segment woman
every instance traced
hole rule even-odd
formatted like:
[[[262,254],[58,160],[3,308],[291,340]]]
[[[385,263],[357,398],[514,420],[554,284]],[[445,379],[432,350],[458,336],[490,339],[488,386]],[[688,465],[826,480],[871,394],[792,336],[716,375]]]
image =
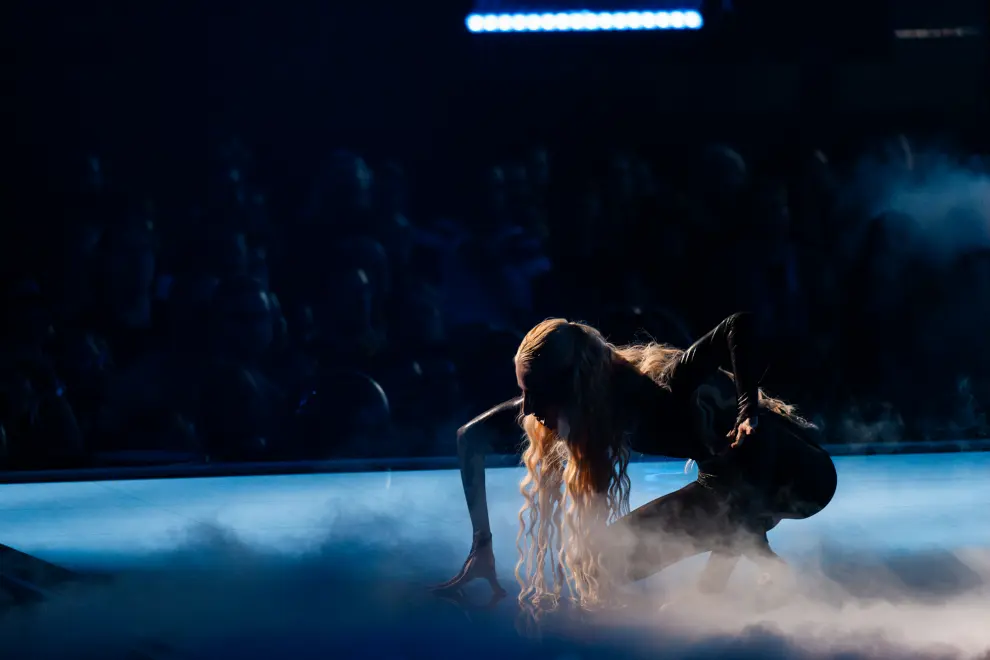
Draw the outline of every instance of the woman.
[[[834,496],[837,480],[833,462],[815,441],[816,428],[796,415],[793,407],[762,394],[758,385],[767,368],[758,349],[752,315],[736,313],[684,351],[656,343],[615,348],[590,326],[558,319],[545,320],[525,336],[514,359],[522,396],[493,408],[458,431],[458,449],[462,479],[474,531],[472,550],[460,573],[439,588],[453,590],[476,578],[487,579],[497,593],[502,593],[496,578],[484,482],[484,449],[498,426],[516,417],[527,434],[523,462],[528,472],[520,487],[525,499],[520,519],[518,579],[522,588],[520,603],[539,608],[557,601],[566,583],[577,602],[587,607],[611,600],[610,587],[647,577],[690,555],[713,551],[701,587],[712,592],[722,590],[738,558],[744,554],[758,561],[776,562],[765,534],[783,519],[804,519],[822,510]],[[627,469],[631,451],[694,460],[700,469],[697,481],[630,512]]]

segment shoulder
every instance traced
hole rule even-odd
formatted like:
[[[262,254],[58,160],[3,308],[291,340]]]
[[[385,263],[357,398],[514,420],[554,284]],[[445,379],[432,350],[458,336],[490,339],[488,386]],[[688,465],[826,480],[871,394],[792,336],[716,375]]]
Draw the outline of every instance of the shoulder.
[[[469,433],[476,433],[481,429],[491,430],[495,429],[504,430],[511,428],[519,429],[519,415],[522,410],[523,397],[516,397],[497,405],[475,417],[458,429],[457,433],[458,437],[462,437]]]
[[[755,322],[755,316],[753,312],[747,311],[738,311],[728,316],[719,323],[718,327],[723,327],[727,329],[734,329],[743,326],[752,326]]]

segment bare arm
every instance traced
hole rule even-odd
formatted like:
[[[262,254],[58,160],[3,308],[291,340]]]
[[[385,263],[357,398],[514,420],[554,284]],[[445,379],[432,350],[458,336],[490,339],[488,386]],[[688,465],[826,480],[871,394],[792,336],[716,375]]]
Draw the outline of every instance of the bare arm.
[[[517,419],[521,408],[522,398],[518,397],[496,406],[476,417],[457,431],[457,450],[460,475],[476,543],[490,540],[491,532],[488,508],[485,477],[485,456],[492,451],[493,444],[498,444],[514,425],[518,428]]]
[[[476,579],[487,579],[497,599],[506,594],[498,583],[493,550],[485,481],[485,456],[495,446],[504,448],[506,439],[519,431],[518,418],[523,399],[519,397],[500,404],[475,418],[457,431],[457,451],[462,484],[473,530],[472,546],[467,559],[458,574],[446,582],[434,587],[434,591],[439,594],[458,593],[461,586]]]

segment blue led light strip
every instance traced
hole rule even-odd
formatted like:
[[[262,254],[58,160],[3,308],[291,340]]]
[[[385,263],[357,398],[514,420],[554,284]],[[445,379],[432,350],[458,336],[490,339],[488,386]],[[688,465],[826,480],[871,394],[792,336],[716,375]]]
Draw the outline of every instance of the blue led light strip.
[[[703,25],[703,19],[700,13],[694,10],[660,10],[656,11],[635,11],[601,12],[587,11],[544,13],[488,14],[471,14],[466,19],[467,29],[473,33],[546,32],[567,32],[653,30],[699,30]]]

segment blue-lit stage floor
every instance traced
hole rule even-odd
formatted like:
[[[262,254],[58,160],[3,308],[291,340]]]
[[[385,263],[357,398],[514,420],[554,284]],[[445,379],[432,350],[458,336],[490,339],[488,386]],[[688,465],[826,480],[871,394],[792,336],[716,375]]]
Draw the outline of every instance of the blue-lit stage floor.
[[[0,618],[0,640],[32,657],[71,655],[92,647],[94,657],[110,658],[118,650],[156,639],[169,645],[168,657],[209,657],[223,650],[229,657],[452,657],[465,653],[498,658],[503,651],[518,657],[593,657],[599,652],[614,657],[742,657],[895,657],[899,656],[974,657],[990,651],[990,453],[838,458],[839,492],[829,508],[809,521],[785,522],[770,534],[773,547],[795,567],[801,584],[789,605],[761,614],[733,599],[666,610],[627,611],[616,625],[597,624],[537,641],[519,639],[513,626],[519,469],[488,470],[489,501],[500,575],[511,596],[491,610],[465,610],[429,595],[425,587],[457,571],[470,545],[470,527],[456,471],[433,471],[0,485],[0,543],[79,573],[113,573],[110,583],[73,585],[42,604]],[[633,507],[692,480],[678,462],[632,464]],[[669,593],[697,573],[702,557],[675,566],[643,589]],[[739,568],[730,592],[741,597],[756,578],[752,566]],[[484,600],[484,586],[470,595]]]

